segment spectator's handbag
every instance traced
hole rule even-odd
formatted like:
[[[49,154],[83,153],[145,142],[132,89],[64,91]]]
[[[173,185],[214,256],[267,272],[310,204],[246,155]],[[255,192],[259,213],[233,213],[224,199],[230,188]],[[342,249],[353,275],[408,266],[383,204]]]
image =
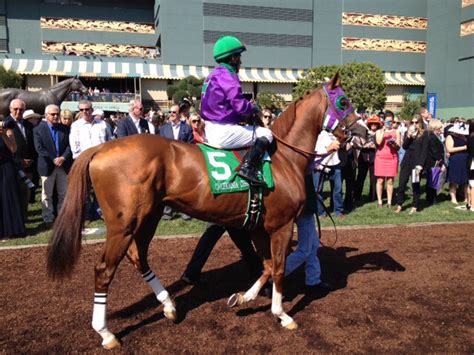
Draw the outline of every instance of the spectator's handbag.
[[[436,162],[435,166],[430,169],[430,173],[428,177],[428,186],[436,191],[438,195],[441,191],[443,187],[446,178],[446,174],[445,170],[444,173],[441,168],[442,164],[442,160],[440,160]]]

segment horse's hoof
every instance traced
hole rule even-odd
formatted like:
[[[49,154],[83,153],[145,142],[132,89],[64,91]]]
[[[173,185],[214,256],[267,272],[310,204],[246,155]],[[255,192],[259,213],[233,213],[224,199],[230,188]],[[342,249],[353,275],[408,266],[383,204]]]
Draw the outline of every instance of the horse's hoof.
[[[241,305],[244,303],[244,299],[243,295],[239,293],[235,293],[228,299],[227,304],[230,308],[232,308],[236,306]]]
[[[121,347],[121,344],[116,337],[114,337],[107,342],[108,343],[103,343],[102,345],[104,349],[108,350],[112,350],[117,349]]]
[[[168,319],[174,322],[178,321],[177,320],[177,314],[175,309],[164,309],[164,316]]]
[[[297,323],[293,321],[284,327],[289,330],[294,330],[298,329],[298,327]]]

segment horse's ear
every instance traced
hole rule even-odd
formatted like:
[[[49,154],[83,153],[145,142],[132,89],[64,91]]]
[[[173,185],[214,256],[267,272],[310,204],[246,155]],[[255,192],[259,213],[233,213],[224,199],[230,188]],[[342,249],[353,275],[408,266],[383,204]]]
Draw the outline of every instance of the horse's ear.
[[[330,81],[328,84],[329,84],[329,88],[332,89],[336,88],[336,87],[340,86],[341,82],[341,80],[339,71],[338,69],[334,76]]]

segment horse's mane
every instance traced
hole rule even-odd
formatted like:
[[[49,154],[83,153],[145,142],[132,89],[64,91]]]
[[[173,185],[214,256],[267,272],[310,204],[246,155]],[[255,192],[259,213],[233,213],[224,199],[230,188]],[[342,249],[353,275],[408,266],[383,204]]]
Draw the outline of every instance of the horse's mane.
[[[304,95],[298,98],[291,103],[283,112],[278,119],[276,119],[272,127],[272,131],[276,133],[280,137],[285,137],[288,133],[294,124],[296,117],[296,111],[301,102],[305,100],[319,91],[322,87],[318,87],[311,90],[306,91]]]

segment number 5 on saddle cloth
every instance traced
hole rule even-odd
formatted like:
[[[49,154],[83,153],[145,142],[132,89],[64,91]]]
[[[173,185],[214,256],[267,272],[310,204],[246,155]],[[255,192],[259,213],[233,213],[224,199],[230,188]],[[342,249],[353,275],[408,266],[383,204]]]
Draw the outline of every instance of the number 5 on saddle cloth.
[[[204,156],[206,162],[211,191],[215,195],[226,193],[249,191],[249,201],[246,214],[246,218],[243,227],[247,229],[252,229],[256,227],[260,221],[262,209],[262,188],[272,189],[274,185],[271,169],[271,163],[270,156],[266,152],[263,159],[262,176],[260,178],[266,183],[266,187],[260,188],[251,186],[248,182],[239,176],[237,174],[242,159],[246,152],[246,149],[236,150],[227,150],[217,149],[204,144],[197,144]]]

